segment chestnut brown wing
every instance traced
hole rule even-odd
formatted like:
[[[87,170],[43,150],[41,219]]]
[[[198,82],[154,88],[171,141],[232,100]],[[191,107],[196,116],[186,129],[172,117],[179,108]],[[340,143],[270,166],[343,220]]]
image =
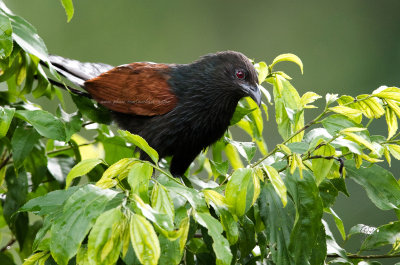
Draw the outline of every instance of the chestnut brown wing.
[[[169,78],[169,66],[164,64],[144,63],[133,63],[116,67],[92,79],[87,80],[84,84],[84,88],[89,92],[96,101],[111,110],[128,114],[148,116],[161,115],[170,111],[177,105],[177,99],[170,88],[167,81]]]

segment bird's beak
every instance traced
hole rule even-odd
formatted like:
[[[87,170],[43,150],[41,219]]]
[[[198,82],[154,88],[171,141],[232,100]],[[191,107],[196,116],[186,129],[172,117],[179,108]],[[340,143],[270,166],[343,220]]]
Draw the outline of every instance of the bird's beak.
[[[260,87],[259,89],[259,85],[252,85],[250,86],[246,84],[243,84],[242,87],[245,93],[255,101],[260,108],[261,104],[261,96],[262,98]]]

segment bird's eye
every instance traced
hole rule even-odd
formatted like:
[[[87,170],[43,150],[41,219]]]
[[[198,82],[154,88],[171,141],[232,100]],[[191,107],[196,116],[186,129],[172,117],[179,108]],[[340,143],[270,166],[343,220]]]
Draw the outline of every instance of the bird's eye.
[[[245,78],[245,76],[246,76],[244,71],[242,70],[236,70],[235,74],[237,78],[241,80]]]

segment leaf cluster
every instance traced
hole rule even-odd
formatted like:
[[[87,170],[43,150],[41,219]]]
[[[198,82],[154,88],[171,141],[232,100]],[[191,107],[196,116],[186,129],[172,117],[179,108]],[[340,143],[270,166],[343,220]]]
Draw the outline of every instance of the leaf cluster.
[[[284,61],[296,63],[303,72],[302,60],[292,54],[281,54],[269,64],[262,62],[255,63],[260,83],[272,89],[272,97],[266,88],[261,88],[266,101],[260,108],[249,97],[241,100],[231,121],[231,127],[221,139],[199,155],[186,174],[182,183],[169,174],[168,159],[160,159],[157,153],[143,138],[125,131],[112,131],[108,112],[88,99],[71,94],[77,110],[74,114],[65,112],[62,94],[52,86],[52,79],[62,82],[48,61],[47,49],[32,25],[12,13],[1,2],[0,11],[1,34],[0,43],[0,81],[6,83],[7,88],[0,91],[0,179],[1,206],[0,225],[6,244],[0,251],[1,264],[17,264],[16,255],[26,264],[290,264],[366,264],[366,260],[399,256],[400,228],[399,219],[376,228],[360,223],[346,233],[344,224],[333,208],[339,192],[350,197],[345,184],[350,178],[363,188],[373,204],[382,211],[394,211],[400,219],[400,186],[398,180],[378,163],[400,159],[398,120],[400,113],[400,89],[396,87],[381,87],[369,94],[356,96],[328,94],[319,115],[305,124],[305,111],[323,97],[312,91],[300,96],[287,74],[274,69]],[[268,107],[275,108],[275,119],[282,142],[269,150],[263,136],[264,120],[268,118]],[[365,237],[357,253],[352,253],[337,243],[325,218],[332,218],[343,241],[360,234]],[[61,102],[55,114],[42,110],[41,106],[27,100],[26,94],[34,98],[47,97]],[[373,121],[385,117],[388,130],[387,135],[371,135],[368,129]],[[234,140],[232,130],[235,126],[248,135],[248,142]],[[62,1],[70,20],[73,14],[72,1]],[[386,249],[391,249],[383,255],[363,255],[370,250]],[[138,150],[146,152],[151,160],[139,160]],[[81,135],[88,131],[95,135],[90,141]],[[40,62],[48,64],[50,72],[44,71]]]

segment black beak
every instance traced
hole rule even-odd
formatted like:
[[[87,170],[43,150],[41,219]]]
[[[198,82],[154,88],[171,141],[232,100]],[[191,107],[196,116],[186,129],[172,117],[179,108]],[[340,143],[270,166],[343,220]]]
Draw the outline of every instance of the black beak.
[[[243,84],[242,87],[247,96],[251,97],[257,104],[260,108],[261,104],[261,99],[262,95],[261,94],[261,90],[259,89],[259,85],[254,85],[250,86],[246,84]]]

